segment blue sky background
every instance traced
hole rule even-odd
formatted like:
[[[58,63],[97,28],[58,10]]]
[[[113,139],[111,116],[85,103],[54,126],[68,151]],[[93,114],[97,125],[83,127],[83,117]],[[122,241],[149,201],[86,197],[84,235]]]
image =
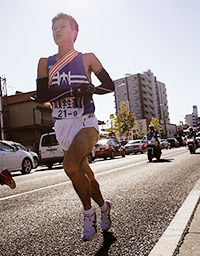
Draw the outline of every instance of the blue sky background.
[[[51,27],[51,20],[57,13],[62,12],[72,15],[79,24],[80,31],[75,45],[75,49],[82,52],[94,52],[110,75],[113,80],[124,77],[126,73],[141,73],[150,69],[158,80],[166,84],[170,118],[171,123],[177,124],[184,119],[185,114],[191,114],[193,105],[200,107],[200,87],[199,83],[200,63],[200,0],[98,0],[16,0],[0,0],[0,8],[1,12],[0,19],[1,28],[0,47],[0,76],[6,76],[8,95],[14,94],[16,90],[24,92],[35,90],[36,86],[35,82],[39,57],[47,57],[57,52],[57,47],[53,41]],[[113,94],[103,96],[94,96],[96,107],[96,114],[99,120],[107,120],[110,114],[115,112]],[[99,85],[98,80],[93,76],[93,84]]]

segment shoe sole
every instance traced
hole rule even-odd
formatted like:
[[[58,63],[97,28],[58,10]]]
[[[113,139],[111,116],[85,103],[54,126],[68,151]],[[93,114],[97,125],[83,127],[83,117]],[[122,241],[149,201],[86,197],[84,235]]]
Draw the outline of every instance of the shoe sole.
[[[82,240],[85,242],[93,240],[95,237],[96,239],[97,233],[94,234],[94,235],[88,238],[84,237],[82,237]]]
[[[12,175],[10,171],[6,168],[5,167],[5,171],[6,169],[9,174],[10,179],[10,183],[5,183],[3,184],[7,185],[12,189],[16,188],[16,184],[13,178],[12,179]],[[3,177],[6,177],[8,175],[3,175]]]

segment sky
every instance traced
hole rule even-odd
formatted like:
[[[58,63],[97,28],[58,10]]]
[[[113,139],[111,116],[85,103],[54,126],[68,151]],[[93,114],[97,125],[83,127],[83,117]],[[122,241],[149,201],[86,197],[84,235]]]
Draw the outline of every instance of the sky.
[[[75,49],[81,52],[93,52],[101,62],[103,66],[114,80],[124,77],[128,73],[133,74],[142,73],[150,69],[159,81],[165,83],[167,91],[170,122],[176,124],[184,120],[185,114],[192,114],[194,104],[200,109],[200,87],[199,83],[200,57],[200,0],[95,0],[5,0],[0,0],[0,8],[1,12],[0,19],[1,28],[0,41],[0,76],[6,78],[7,91],[8,95],[13,95],[17,91],[27,92],[36,90],[37,65],[40,58],[49,56],[57,53],[57,47],[52,39],[51,21],[54,16],[61,12],[72,15],[79,24],[79,33],[75,45]],[[104,121],[108,120],[110,115],[115,113],[114,98],[113,94],[94,96],[97,118]],[[96,87],[101,83],[93,76],[93,83]]]

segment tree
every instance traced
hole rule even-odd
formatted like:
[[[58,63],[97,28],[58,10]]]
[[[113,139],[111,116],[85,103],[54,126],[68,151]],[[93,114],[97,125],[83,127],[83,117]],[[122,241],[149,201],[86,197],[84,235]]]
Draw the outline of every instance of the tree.
[[[135,118],[134,114],[129,111],[127,111],[123,106],[121,110],[119,113],[115,113],[115,117],[112,119],[111,124],[112,124],[110,128],[108,130],[111,134],[115,134],[120,135],[120,138],[123,135],[127,136],[129,131],[134,128],[135,124],[136,116]]]
[[[138,120],[135,127],[133,131],[134,131],[133,137],[135,138],[133,139],[143,138],[146,133],[146,120],[144,124],[144,122],[141,121],[143,120]]]
[[[158,119],[152,117],[150,124],[154,124],[156,130],[159,131],[163,128],[162,127],[160,124]]]

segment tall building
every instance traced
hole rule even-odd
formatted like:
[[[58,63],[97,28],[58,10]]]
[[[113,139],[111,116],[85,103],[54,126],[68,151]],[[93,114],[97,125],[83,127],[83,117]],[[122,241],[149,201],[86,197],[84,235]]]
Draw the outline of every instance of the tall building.
[[[193,105],[193,113],[196,118],[198,118],[198,112],[197,105]]]
[[[193,106],[193,110],[192,114],[187,114],[185,117],[185,121],[187,125],[191,127],[195,127],[199,126],[198,110],[196,105]]]
[[[128,74],[123,78],[118,79],[114,81],[115,85],[115,100],[116,110],[118,113],[121,109],[121,106],[124,105],[136,116],[136,120],[145,119],[149,119],[153,117],[158,119],[164,124],[169,123],[169,117],[167,96],[165,84],[160,82],[156,80],[156,78],[150,70],[141,74],[139,73],[134,75]]]
[[[168,107],[167,95],[166,86],[164,83],[157,81],[158,96],[159,98],[158,102],[159,110],[159,120],[162,120],[163,123],[170,123]]]
[[[197,119],[195,115],[193,114],[189,114],[185,116],[185,120],[186,124],[190,127],[196,127],[196,121]]]

